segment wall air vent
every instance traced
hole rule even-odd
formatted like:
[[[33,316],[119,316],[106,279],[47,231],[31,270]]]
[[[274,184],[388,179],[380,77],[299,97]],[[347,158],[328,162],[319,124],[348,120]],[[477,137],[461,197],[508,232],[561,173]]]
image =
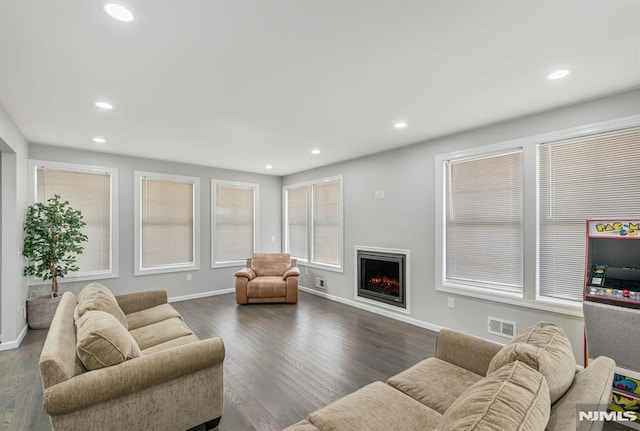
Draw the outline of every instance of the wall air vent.
[[[506,320],[488,316],[488,333],[508,338],[512,338],[516,333],[516,322]]]

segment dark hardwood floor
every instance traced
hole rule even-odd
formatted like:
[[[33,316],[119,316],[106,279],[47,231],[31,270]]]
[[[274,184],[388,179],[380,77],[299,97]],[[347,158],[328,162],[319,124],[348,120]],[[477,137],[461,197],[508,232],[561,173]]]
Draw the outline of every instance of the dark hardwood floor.
[[[258,431],[279,430],[306,417],[311,412],[373,381],[385,379],[434,354],[435,336],[433,332],[301,292],[298,305],[274,304],[236,306],[233,294],[172,303],[200,338],[219,336],[224,340],[226,349],[225,368],[225,404],[219,431]],[[30,330],[19,349],[0,352],[0,431],[29,431],[52,430],[49,421],[42,408],[42,391],[38,361],[47,330]],[[630,431],[620,424],[606,424],[605,431]]]
[[[186,322],[200,338],[221,336],[226,346],[225,371],[225,404],[219,431],[279,430],[306,417],[311,412],[373,381],[383,380],[432,355],[435,344],[435,333],[430,331],[302,292],[298,305],[272,304],[237,306],[232,294],[180,302],[171,304],[183,315]],[[47,330],[30,330],[20,348],[0,353],[0,430],[51,430],[48,419],[42,408],[42,388],[37,363]]]

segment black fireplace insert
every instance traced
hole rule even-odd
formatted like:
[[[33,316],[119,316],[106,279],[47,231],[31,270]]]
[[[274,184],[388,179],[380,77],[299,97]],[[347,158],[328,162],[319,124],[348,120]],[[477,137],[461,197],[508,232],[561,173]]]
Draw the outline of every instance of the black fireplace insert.
[[[358,296],[403,308],[406,308],[406,256],[402,254],[372,251],[358,250],[357,254],[358,276]]]

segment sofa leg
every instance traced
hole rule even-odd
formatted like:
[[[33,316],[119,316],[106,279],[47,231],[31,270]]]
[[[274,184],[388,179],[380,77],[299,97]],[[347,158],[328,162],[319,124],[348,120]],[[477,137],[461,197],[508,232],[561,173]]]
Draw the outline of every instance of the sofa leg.
[[[205,422],[204,425],[206,430],[208,431],[214,429],[219,425],[221,418],[222,417],[218,417],[210,421]]]

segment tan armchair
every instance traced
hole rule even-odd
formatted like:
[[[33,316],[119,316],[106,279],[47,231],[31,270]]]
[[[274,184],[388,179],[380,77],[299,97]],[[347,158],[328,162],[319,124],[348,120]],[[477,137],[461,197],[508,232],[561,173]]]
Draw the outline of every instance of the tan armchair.
[[[298,277],[300,272],[296,265],[298,260],[291,258],[289,254],[279,253],[256,253],[253,258],[247,259],[246,267],[235,273],[236,300],[237,304],[260,303],[273,303],[277,302],[296,303],[298,294]]]

